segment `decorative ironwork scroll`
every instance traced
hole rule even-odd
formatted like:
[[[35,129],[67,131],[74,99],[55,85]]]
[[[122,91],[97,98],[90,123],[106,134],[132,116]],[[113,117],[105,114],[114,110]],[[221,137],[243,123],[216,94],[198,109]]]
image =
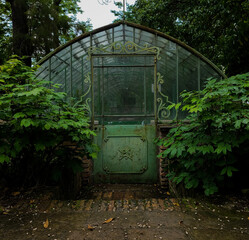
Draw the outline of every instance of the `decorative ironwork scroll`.
[[[170,101],[169,102],[169,97],[166,95],[162,93],[161,89],[161,85],[165,84],[164,83],[163,77],[158,71],[157,76],[157,90],[158,94],[157,101],[158,104],[157,111],[158,120],[160,121],[165,120],[169,118],[171,114],[171,112],[167,107],[172,104],[174,103]],[[177,116],[177,112],[176,110],[176,114],[175,119]]]
[[[103,5],[107,5],[113,1],[111,0],[98,0],[99,4]]]
[[[90,92],[92,86],[91,81],[91,72],[88,72],[85,76],[84,82],[87,86],[87,88],[86,92],[81,95],[80,100],[74,104],[74,107],[80,107],[87,111],[87,113],[88,111],[90,116],[91,114],[91,108],[90,106],[91,98],[89,97],[85,99],[85,98]]]
[[[149,53],[155,54],[158,61],[160,58],[160,47],[150,46],[147,44],[143,45],[145,46],[140,46],[133,42],[129,41],[127,41],[124,43],[121,41],[116,41],[118,42],[114,42],[111,44],[106,46],[94,47],[89,48],[88,53],[88,57],[90,61],[92,54],[104,54],[102,53],[111,54],[140,54],[144,52]]]

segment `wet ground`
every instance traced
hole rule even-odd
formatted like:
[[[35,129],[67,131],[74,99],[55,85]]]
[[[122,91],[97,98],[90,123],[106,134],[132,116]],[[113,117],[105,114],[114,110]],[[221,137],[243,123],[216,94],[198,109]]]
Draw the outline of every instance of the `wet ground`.
[[[81,194],[78,200],[68,200],[64,201],[55,199],[53,191],[35,192],[26,193],[12,192],[11,195],[0,200],[0,240],[22,240],[35,239],[39,240],[48,239],[58,240],[109,239],[117,240],[128,239],[160,239],[171,240],[184,239],[207,240],[245,240],[249,239],[249,203],[248,199],[228,196],[217,197],[210,199],[189,198],[185,199],[178,199],[174,198],[167,192],[161,193],[156,186],[144,185],[99,185],[91,188]]]

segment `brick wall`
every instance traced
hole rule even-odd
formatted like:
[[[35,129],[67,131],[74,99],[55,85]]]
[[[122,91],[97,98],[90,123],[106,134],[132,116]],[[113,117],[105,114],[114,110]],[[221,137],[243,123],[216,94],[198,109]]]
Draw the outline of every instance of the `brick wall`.
[[[168,170],[169,163],[168,159],[162,158],[162,156],[159,160],[159,183],[162,189],[168,189],[170,183],[167,177],[165,176],[168,174],[169,168]],[[166,136],[169,131],[173,126],[171,125],[158,125],[157,134],[159,138],[162,138]],[[159,147],[158,148],[158,153],[160,153],[166,149],[162,146],[161,146]]]
[[[92,179],[93,165],[92,160],[87,158],[87,156],[84,156],[82,160],[83,172],[81,174],[82,180],[82,184],[84,185],[88,185],[92,183]]]

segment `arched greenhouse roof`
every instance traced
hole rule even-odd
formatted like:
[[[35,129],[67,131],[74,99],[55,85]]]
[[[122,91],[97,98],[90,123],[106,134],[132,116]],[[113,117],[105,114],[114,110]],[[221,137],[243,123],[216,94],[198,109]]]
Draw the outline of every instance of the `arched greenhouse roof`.
[[[108,77],[115,76],[115,80],[109,80],[117,87],[123,85],[116,79],[121,79],[124,73],[121,68],[115,67],[115,65],[126,64],[130,66],[132,65],[137,67],[129,68],[131,72],[126,74],[131,74],[134,80],[130,80],[131,75],[126,81],[136,81],[136,76],[141,75],[141,66],[152,66],[155,56],[157,61],[156,66],[158,91],[166,98],[169,103],[179,101],[179,94],[184,90],[201,90],[209,77],[226,78],[223,72],[209,60],[197,51],[180,41],[170,36],[155,30],[136,24],[124,21],[120,21],[97,29],[80,36],[59,47],[39,61],[38,64],[41,65],[38,69],[36,74],[38,78],[49,80],[55,84],[60,84],[59,90],[64,91],[70,96],[80,99],[83,94],[85,98],[91,92],[93,98],[93,90],[87,87],[90,81],[94,82],[93,75],[98,73],[92,67],[103,68],[103,64],[108,67]],[[129,56],[136,56],[131,61],[120,58],[113,58],[112,55]],[[100,60],[100,56],[108,56],[110,57]],[[98,56],[98,58],[92,58],[92,56]],[[85,93],[86,89],[90,91]],[[144,56],[143,61],[141,57]]]
[[[98,42],[94,40],[95,45],[103,44],[101,45],[109,44],[111,43],[110,39],[114,40],[114,39],[119,37],[117,36],[114,38],[110,36],[110,31],[114,31],[115,33],[115,28],[117,29],[116,33],[122,34],[126,33],[127,33],[127,40],[133,40],[130,35],[132,30],[138,29],[137,30],[137,31],[141,30],[140,31],[141,36],[136,39],[137,40],[141,39],[142,37],[142,31],[147,32],[166,39],[182,47],[194,55],[198,57],[209,65],[220,75],[224,78],[226,78],[225,74],[214,64],[204,56],[196,50],[187,45],[179,40],[173,37],[156,30],[137,24],[125,21],[119,21],[119,22],[107,25],[81,35],[61,46],[57,48],[52,52],[47,55],[38,62],[38,65],[42,65],[45,62],[50,58],[66,48],[70,47],[70,45],[74,45],[78,42],[80,42],[84,43],[83,39],[86,38],[96,35],[94,39],[98,39],[98,36],[101,32],[106,33],[106,37],[105,41]],[[120,31],[120,25],[127,26],[127,30],[123,29],[123,33],[122,32],[118,32],[118,30]],[[156,40],[153,39],[149,39],[148,43],[152,43]],[[77,51],[73,54],[77,55]],[[78,49],[80,53],[82,50]],[[88,45],[84,48],[89,47]],[[93,43],[92,46],[94,45]]]

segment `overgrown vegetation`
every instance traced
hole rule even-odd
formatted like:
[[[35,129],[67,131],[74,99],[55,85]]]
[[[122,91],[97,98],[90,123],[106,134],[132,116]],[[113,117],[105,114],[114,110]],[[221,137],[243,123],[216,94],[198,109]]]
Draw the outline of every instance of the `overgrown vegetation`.
[[[181,95],[182,99],[182,103],[174,104],[169,107],[183,110],[189,113],[188,124],[180,123],[178,127],[172,128],[166,138],[159,140],[158,144],[163,146],[167,149],[162,152],[161,156],[170,160],[170,172],[167,176],[174,182],[178,184],[182,182],[187,189],[202,187],[206,195],[210,195],[218,191],[218,187],[224,185],[226,178],[231,178],[236,171],[243,171],[248,161],[249,151],[248,147],[249,141],[249,73],[235,76],[221,80],[215,79],[210,79],[202,91],[183,92]]]
[[[41,184],[50,179],[50,173],[58,180],[65,169],[70,169],[74,172],[81,170],[81,162],[79,158],[79,153],[75,154],[75,149],[81,148],[81,156],[87,154],[94,155],[94,146],[91,139],[95,133],[89,129],[88,118],[83,109],[71,107],[65,100],[65,93],[57,92],[53,89],[57,86],[52,84],[51,88],[46,87],[51,83],[35,79],[34,69],[26,66],[21,61],[16,58],[12,58],[0,67],[0,168],[1,178],[9,183],[20,185],[31,186],[39,183]],[[74,147],[70,146],[72,143]]]

